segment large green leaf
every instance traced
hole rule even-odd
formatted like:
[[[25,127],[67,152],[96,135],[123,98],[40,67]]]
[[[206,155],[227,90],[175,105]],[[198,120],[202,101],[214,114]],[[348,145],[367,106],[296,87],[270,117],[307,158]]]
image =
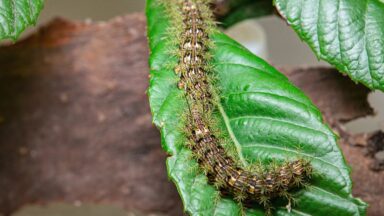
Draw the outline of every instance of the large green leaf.
[[[336,138],[332,131],[324,124],[320,112],[302,92],[290,83],[288,79],[274,68],[222,33],[216,33],[210,37],[216,44],[216,48],[212,50],[214,57],[213,63],[217,74],[217,82],[216,86],[220,91],[219,117],[221,118],[223,129],[227,131],[234,144],[241,150],[241,157],[246,158],[249,163],[261,162],[268,163],[272,158],[279,161],[286,159],[308,158],[313,166],[316,174],[311,181],[311,186],[307,189],[298,190],[294,195],[298,201],[289,214],[282,204],[276,204],[276,215],[348,215],[365,215],[366,205],[361,200],[353,198],[351,194],[352,183],[350,177],[350,171],[336,142]],[[169,19],[166,15],[165,10],[157,0],[147,0],[147,19],[150,54],[150,86],[148,90],[153,120],[157,127],[161,130],[162,144],[165,151],[170,155],[167,160],[167,168],[170,179],[175,183],[181,196],[186,211],[192,215],[226,215],[235,216],[240,214],[240,207],[231,198],[216,198],[218,192],[208,183],[205,175],[196,171],[197,162],[192,158],[190,150],[186,148],[180,119],[187,110],[187,106],[182,91],[177,88],[178,76],[168,66],[178,62],[176,57],[169,56],[170,45],[175,36],[171,36],[166,33],[171,24]],[[247,210],[247,215],[264,215],[258,206],[251,210]]]
[[[19,36],[25,29],[27,27],[35,24],[38,17],[43,7],[43,0],[0,0],[0,39],[9,39],[16,40]]]
[[[282,15],[304,41],[308,43],[309,45],[319,58],[327,61],[341,71],[346,73],[354,80],[362,83],[370,88],[384,90],[384,2],[379,0],[275,0],[275,5]]]

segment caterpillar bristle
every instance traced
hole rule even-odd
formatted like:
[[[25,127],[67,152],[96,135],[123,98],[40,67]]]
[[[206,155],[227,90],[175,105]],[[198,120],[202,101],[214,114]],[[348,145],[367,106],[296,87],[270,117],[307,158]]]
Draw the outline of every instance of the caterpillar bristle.
[[[201,167],[194,165],[190,166],[189,165],[187,172],[191,174],[201,173]],[[191,160],[196,158],[191,157]]]
[[[245,201],[247,198],[247,196],[245,192],[244,191],[240,191],[236,193],[235,192],[234,198],[237,202],[241,203]]]

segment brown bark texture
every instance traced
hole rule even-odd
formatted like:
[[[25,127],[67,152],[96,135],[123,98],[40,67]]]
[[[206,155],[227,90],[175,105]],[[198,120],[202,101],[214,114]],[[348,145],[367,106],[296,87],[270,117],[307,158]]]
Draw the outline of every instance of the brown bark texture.
[[[152,126],[147,96],[145,92],[148,85],[148,50],[145,32],[145,19],[143,14],[134,14],[116,18],[108,22],[87,23],[56,19],[29,37],[15,44],[0,47],[0,214],[8,215],[27,204],[45,204],[59,201],[72,203],[78,201],[94,203],[111,203],[122,206],[128,210],[139,211],[147,214],[182,215],[183,211],[181,201],[173,184],[168,180],[165,165],[166,154],[161,149],[159,132]],[[369,169],[372,159],[364,155],[365,143],[368,135],[354,136],[343,130],[342,123],[373,113],[367,101],[368,89],[354,83],[334,70],[327,68],[280,68],[292,81],[308,95],[324,114],[326,120],[341,136],[340,145],[353,170],[352,175],[354,182],[354,195],[362,198],[370,204],[369,215],[384,215],[384,172],[374,172]]]

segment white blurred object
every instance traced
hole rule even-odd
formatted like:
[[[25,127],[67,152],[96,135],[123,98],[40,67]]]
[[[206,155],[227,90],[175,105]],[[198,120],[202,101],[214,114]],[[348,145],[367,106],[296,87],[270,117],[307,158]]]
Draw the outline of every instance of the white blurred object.
[[[262,26],[254,19],[249,19],[236,24],[225,31],[225,33],[240,43],[248,49],[253,53],[260,57],[264,59],[268,59],[267,42],[266,35],[264,30]]]
[[[370,104],[374,110],[375,114],[374,116],[368,116],[360,118],[357,119],[347,123],[346,126],[347,130],[352,133],[361,133],[372,132],[378,130],[383,130],[384,132],[384,93],[379,91],[376,91],[369,94],[368,100]]]

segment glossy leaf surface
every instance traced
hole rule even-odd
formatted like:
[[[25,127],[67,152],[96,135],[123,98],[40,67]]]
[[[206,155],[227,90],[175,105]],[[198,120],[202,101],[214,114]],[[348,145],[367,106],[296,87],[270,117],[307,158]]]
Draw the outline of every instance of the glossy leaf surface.
[[[379,0],[279,0],[275,0],[275,5],[281,14],[298,34],[302,40],[308,44],[319,58],[324,60],[335,66],[339,71],[347,73],[352,79],[374,89],[384,90],[384,2]]]

